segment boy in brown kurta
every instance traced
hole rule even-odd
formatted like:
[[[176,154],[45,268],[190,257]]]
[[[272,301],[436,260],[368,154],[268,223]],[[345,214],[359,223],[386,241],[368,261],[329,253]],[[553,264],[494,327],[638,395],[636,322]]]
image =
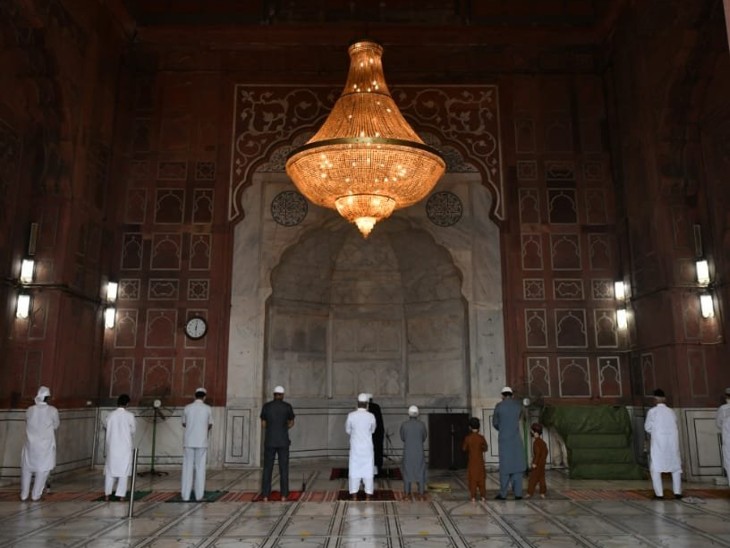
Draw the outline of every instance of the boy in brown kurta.
[[[476,493],[478,488],[481,500],[485,500],[486,494],[485,482],[486,476],[483,454],[488,448],[486,440],[479,432],[480,426],[479,418],[473,417],[469,419],[470,433],[465,437],[462,446],[462,450],[466,452],[468,461],[467,468],[467,475],[468,485],[472,502],[476,502]]]
[[[538,482],[540,486],[540,494],[541,498],[545,498],[546,492],[545,469],[546,461],[548,453],[548,449],[546,444],[542,438],[543,426],[537,422],[531,425],[531,434],[533,438],[533,458],[530,471],[527,490],[527,497],[533,496]]]

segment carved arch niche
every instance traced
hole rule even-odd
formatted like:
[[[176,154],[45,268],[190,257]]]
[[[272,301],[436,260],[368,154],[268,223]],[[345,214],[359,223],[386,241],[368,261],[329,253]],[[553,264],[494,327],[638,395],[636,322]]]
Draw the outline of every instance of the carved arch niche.
[[[461,293],[462,276],[448,250],[436,243],[431,235],[402,219],[392,218],[366,241],[346,223],[326,223],[305,233],[297,243],[286,250],[271,275],[272,291],[267,308],[265,387],[281,383],[292,387],[291,396],[307,399],[333,398],[337,401],[350,401],[358,392],[368,391],[390,401],[448,402],[465,407],[469,386],[467,361],[468,337],[466,303]]]

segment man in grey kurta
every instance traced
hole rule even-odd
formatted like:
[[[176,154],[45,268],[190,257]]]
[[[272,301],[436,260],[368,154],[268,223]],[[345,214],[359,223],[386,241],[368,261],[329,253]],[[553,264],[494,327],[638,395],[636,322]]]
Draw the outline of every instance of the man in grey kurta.
[[[400,437],[404,445],[403,458],[401,466],[401,470],[404,482],[404,491],[406,495],[410,495],[413,481],[418,484],[418,492],[421,497],[425,494],[426,472],[426,465],[423,444],[427,437],[427,431],[424,423],[418,419],[419,411],[417,406],[413,405],[408,408],[409,419],[401,424],[400,429]]]
[[[496,405],[492,419],[493,426],[498,432],[500,492],[495,498],[500,501],[506,499],[508,489],[511,482],[513,492],[517,500],[522,499],[522,477],[526,469],[526,459],[519,426],[523,410],[520,402],[513,400],[513,393],[510,387],[506,386],[501,391],[502,401]]]

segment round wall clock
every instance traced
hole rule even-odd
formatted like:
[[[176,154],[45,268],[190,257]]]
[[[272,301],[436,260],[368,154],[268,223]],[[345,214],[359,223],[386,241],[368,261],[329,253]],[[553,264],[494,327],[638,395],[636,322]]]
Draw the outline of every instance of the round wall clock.
[[[207,322],[204,318],[200,317],[193,317],[188,319],[185,325],[185,333],[188,338],[195,340],[200,339],[206,335],[208,328]]]

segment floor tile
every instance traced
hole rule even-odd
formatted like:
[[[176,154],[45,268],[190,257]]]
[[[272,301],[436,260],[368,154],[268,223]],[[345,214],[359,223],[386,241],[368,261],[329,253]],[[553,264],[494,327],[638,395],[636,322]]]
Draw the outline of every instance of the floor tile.
[[[483,503],[470,503],[462,471],[430,471],[429,480],[450,484],[450,492],[430,492],[427,501],[397,500],[393,502],[336,502],[336,491],[346,487],[346,480],[330,480],[328,465],[294,465],[293,482],[307,481],[307,500],[284,503],[251,502],[260,485],[260,470],[234,470],[210,471],[206,490],[221,489],[230,495],[226,501],[187,504],[163,502],[179,491],[179,470],[170,470],[168,476],[142,478],[135,489],[152,491],[149,497],[135,502],[133,518],[128,520],[128,504],[90,501],[92,494],[101,492],[104,478],[98,469],[53,477],[53,494],[40,503],[18,502],[16,485],[6,481],[0,489],[0,548],[70,547],[123,548],[135,546],[174,547],[197,546],[259,548],[275,546],[290,548],[369,548],[469,547],[480,548],[589,546],[607,548],[654,546],[681,547],[730,546],[730,498],[707,484],[686,485],[706,498],[695,496],[682,501],[655,501],[641,497],[650,488],[646,481],[571,480],[561,472],[549,471],[550,499],[494,501],[496,474],[488,473],[489,500]],[[402,483],[376,479],[377,489],[394,489],[401,497]]]

